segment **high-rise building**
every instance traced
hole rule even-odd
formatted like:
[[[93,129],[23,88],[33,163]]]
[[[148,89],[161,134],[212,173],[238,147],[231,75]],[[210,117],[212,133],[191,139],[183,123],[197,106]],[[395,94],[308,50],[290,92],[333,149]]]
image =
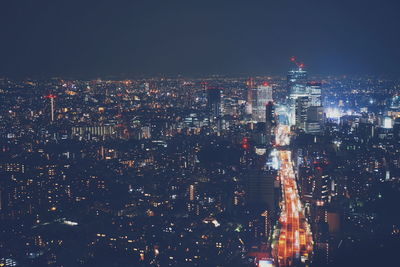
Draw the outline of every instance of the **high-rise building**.
[[[246,83],[247,90],[246,91],[246,113],[248,114],[252,114],[252,110],[253,96],[253,90],[255,86],[255,84],[253,78],[250,78]]]
[[[307,71],[304,70],[304,68],[303,64],[298,64],[296,69],[293,69],[288,72],[287,79],[288,90],[291,99],[296,99],[299,97],[303,96],[307,96],[308,94],[306,86],[307,82]]]
[[[306,86],[306,90],[308,94],[309,100],[309,106],[307,110],[307,119],[304,130],[308,133],[313,134],[317,134],[323,132],[324,120],[324,113],[322,105],[321,92],[321,82],[308,82]]]
[[[272,96],[272,87],[266,82],[261,85],[260,85],[253,89],[252,98],[252,118],[254,121],[261,122],[265,122],[266,117],[266,106],[268,102],[273,101]]]
[[[253,205],[258,205],[264,207],[270,211],[274,211],[275,207],[275,195],[274,197],[275,192],[274,181],[277,173],[268,173],[260,171],[253,171],[248,175],[247,186],[248,202]]]
[[[264,122],[257,122],[259,123],[255,124],[254,128],[250,135],[252,140],[257,146],[261,145],[262,146],[266,144],[266,123]]]
[[[289,98],[289,110],[290,108],[289,117],[289,121],[290,125],[295,125],[297,120],[296,116],[296,100],[300,97],[308,97],[309,93],[307,90],[307,81],[308,77],[307,72],[304,68],[304,63],[297,63],[295,57],[292,57],[291,60],[297,66],[288,72],[287,79],[287,87]]]
[[[275,107],[273,101],[269,101],[266,106],[266,122],[269,123],[274,126],[276,125]]]
[[[315,183],[314,184],[313,197],[317,200],[324,201],[325,204],[329,201],[331,180],[330,176],[325,173],[323,167],[317,166],[314,170],[314,175],[313,173]]]
[[[305,129],[305,125],[307,121],[307,113],[309,106],[309,104],[310,100],[308,96],[301,96],[303,97],[298,97],[295,101],[295,124],[298,128]]]
[[[307,119],[305,127],[305,131],[308,133],[313,134],[321,133],[323,131],[324,123],[324,114],[323,107],[321,106],[314,106],[310,105],[307,110]]]
[[[266,106],[266,121],[265,125],[266,139],[266,143],[268,144],[272,144],[274,140],[274,135],[276,123],[275,111],[275,107],[273,102],[271,101],[269,101]]]
[[[319,122],[323,122],[324,117],[324,113],[323,108],[322,106],[312,106],[310,105],[307,110],[307,121]]]
[[[213,118],[217,118],[220,116],[221,112],[221,89],[216,87],[208,87],[207,90],[207,97],[208,107],[210,111]]]
[[[321,83],[317,82],[310,82],[308,83],[306,88],[309,94],[310,98],[310,106],[322,106],[321,93]]]

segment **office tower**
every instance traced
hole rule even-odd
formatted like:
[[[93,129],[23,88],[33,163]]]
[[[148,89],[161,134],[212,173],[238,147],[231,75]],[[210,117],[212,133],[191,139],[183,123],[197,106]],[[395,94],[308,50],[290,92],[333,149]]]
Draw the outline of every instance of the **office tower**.
[[[266,106],[268,102],[273,101],[272,96],[272,87],[266,82],[261,85],[260,85],[253,89],[252,98],[253,102],[252,103],[252,118],[254,121],[261,122],[265,122],[266,110]]]
[[[323,107],[319,106],[309,106],[307,110],[307,120],[309,121],[322,122],[324,118],[324,116]]]
[[[261,160],[255,164],[254,169],[248,170],[246,193],[246,201],[250,212],[249,215],[249,222],[250,230],[253,234],[255,238],[260,238],[265,240],[270,233],[271,227],[271,223],[274,218],[277,205],[277,193],[274,191],[279,189],[275,187],[276,171],[263,171],[259,169],[265,162]]]
[[[277,173],[268,173],[261,171],[254,170],[249,173],[247,183],[247,187],[248,201],[250,205],[254,205],[262,207],[269,210],[271,212],[275,210],[274,183],[275,178]]]
[[[255,145],[260,146],[260,145],[262,146],[266,144],[266,139],[265,122],[258,122],[258,123],[254,125],[254,128],[250,135],[252,140],[253,141]]]
[[[306,86],[306,91],[308,95],[309,99],[309,106],[307,110],[307,119],[304,130],[308,133],[313,134],[317,134],[323,132],[324,120],[324,113],[322,105],[321,94],[321,83],[317,82],[308,82]]]
[[[276,124],[275,107],[273,101],[269,101],[266,106],[266,120],[267,124],[268,122],[275,126]]]
[[[295,65],[295,67],[291,69],[288,73],[287,78],[287,87],[289,99],[288,103],[289,105],[289,125],[296,125],[297,118],[296,117],[296,100],[300,97],[308,97],[309,95],[307,88],[307,80],[308,78],[307,71],[304,70],[304,64],[297,62],[295,57],[292,57],[291,60]]]
[[[325,173],[323,168],[319,166],[316,166],[314,170],[313,177],[314,175],[314,184],[313,197],[317,200],[323,201],[323,203],[327,203],[329,200],[330,194],[330,190],[331,178],[327,175]]]
[[[255,84],[253,78],[250,78],[246,83],[246,114],[252,114],[252,110],[253,96],[253,90],[255,86]]]
[[[306,88],[307,80],[307,71],[304,70],[304,64],[302,63],[297,63],[295,58],[293,57],[292,56],[291,61],[295,63],[296,67],[289,71],[287,76],[287,80],[288,92],[290,96],[291,99],[297,99],[297,97],[304,96],[308,95]]]
[[[324,114],[323,107],[321,106],[313,106],[311,105],[307,110],[307,119],[305,127],[305,131],[308,133],[313,134],[317,134],[322,132],[323,131],[324,123]]]
[[[307,113],[309,105],[310,100],[308,96],[301,96],[303,97],[298,97],[295,101],[295,124],[298,128],[305,129],[305,124],[307,121]]]
[[[269,144],[273,144],[274,140],[274,136],[275,128],[276,124],[275,111],[274,103],[271,101],[269,101],[266,106],[266,122],[265,126],[266,138],[266,143]]]
[[[210,111],[213,118],[217,118],[220,116],[221,112],[221,89],[219,88],[214,87],[211,87],[207,88],[207,99],[209,111]]]
[[[307,90],[309,94],[310,98],[310,106],[322,106],[321,93],[321,83],[317,82],[311,82],[307,83]]]

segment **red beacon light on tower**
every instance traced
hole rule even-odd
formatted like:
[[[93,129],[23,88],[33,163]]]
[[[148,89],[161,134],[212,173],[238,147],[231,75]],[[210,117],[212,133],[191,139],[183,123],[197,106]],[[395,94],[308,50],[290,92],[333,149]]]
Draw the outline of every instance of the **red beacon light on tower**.
[[[56,95],[50,94],[48,95],[46,95],[45,98],[49,99],[53,99],[57,97]]]
[[[241,144],[243,149],[247,150],[249,149],[248,138],[244,137],[243,136]]]
[[[264,81],[263,84],[263,86],[269,86],[269,83],[266,81]]]
[[[292,56],[290,59],[291,62],[295,63],[298,68],[303,69],[305,67],[304,63],[300,63],[298,62],[297,61],[296,57]]]

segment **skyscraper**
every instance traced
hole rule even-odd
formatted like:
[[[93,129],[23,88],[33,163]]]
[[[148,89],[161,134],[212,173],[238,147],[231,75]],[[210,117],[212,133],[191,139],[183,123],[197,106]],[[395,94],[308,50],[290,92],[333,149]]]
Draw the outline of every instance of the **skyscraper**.
[[[310,99],[308,96],[300,96],[302,97],[298,97],[295,101],[295,124],[298,128],[305,129],[305,124],[307,121],[307,113],[309,105]]]
[[[309,82],[306,87],[310,97],[310,106],[322,106],[321,93],[321,83],[317,82]]]
[[[272,96],[272,87],[266,82],[265,82],[261,85],[260,85],[253,89],[252,98],[252,118],[254,121],[261,122],[265,122],[266,117],[266,106],[268,102],[273,101]]]
[[[265,126],[266,138],[266,143],[268,144],[272,144],[274,140],[274,132],[276,124],[275,111],[275,107],[273,102],[271,101],[269,101],[266,106],[266,122]]]
[[[323,129],[324,123],[324,114],[323,107],[321,106],[313,106],[311,105],[307,110],[307,121],[305,126],[305,130],[307,133],[314,134],[321,133]]]
[[[259,205],[266,209],[270,211],[274,211],[276,206],[274,192],[274,181],[277,173],[272,173],[264,172],[260,170],[255,170],[250,172],[248,176],[247,185],[248,201],[253,205]]]
[[[250,78],[246,83],[246,113],[248,114],[252,114],[252,110],[253,96],[253,91],[255,84],[253,78]]]
[[[306,85],[307,83],[307,71],[304,70],[304,64],[296,64],[297,67],[289,71],[287,77],[287,81],[288,91],[291,99],[295,99],[298,97],[307,95]]]
[[[290,110],[289,115],[289,124],[293,125],[297,124],[296,104],[296,100],[300,97],[308,97],[309,95],[307,88],[307,78],[308,80],[307,72],[304,68],[304,64],[297,62],[295,57],[292,57],[291,60],[295,65],[295,67],[291,69],[288,73],[287,78],[287,87],[289,99],[288,102]]]
[[[309,106],[307,112],[307,121],[304,130],[308,133],[313,134],[317,134],[322,132],[324,124],[324,114],[322,105],[321,94],[321,82],[308,82],[306,88],[308,93],[309,101]]]
[[[210,111],[213,118],[217,118],[220,116],[221,112],[221,89],[216,87],[210,87],[208,88],[207,89],[207,97],[208,107]]]
[[[275,109],[275,105],[274,105],[273,101],[269,101],[266,106],[266,122],[269,123],[274,126],[276,125]]]

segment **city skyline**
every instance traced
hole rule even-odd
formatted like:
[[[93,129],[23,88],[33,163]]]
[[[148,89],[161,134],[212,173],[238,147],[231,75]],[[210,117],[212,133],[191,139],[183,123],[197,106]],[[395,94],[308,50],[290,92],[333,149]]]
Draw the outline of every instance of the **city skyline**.
[[[20,1],[0,2],[0,192],[0,267],[7,267],[280,267],[395,266],[400,240],[400,70],[399,3],[395,1],[351,0],[258,1],[224,0],[182,1],[140,0]]]
[[[287,77],[254,77],[162,78],[118,80],[65,80],[61,79],[29,80],[0,79],[1,122],[0,133],[0,217],[2,224],[0,230],[5,239],[0,241],[4,254],[0,261],[5,266],[94,266],[228,266],[233,264],[244,267],[279,266],[374,266],[385,261],[394,262],[393,250],[398,244],[400,218],[392,211],[398,203],[400,165],[398,156],[400,137],[399,80],[341,76],[325,76],[323,82],[308,79],[313,75],[294,59],[288,60]],[[373,260],[364,256],[366,252],[375,254]]]

